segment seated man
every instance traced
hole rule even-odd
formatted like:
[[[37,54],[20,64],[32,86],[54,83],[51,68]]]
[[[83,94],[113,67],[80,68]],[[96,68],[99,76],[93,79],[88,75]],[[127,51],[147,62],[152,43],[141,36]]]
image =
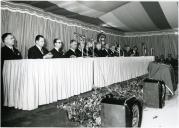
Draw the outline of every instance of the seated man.
[[[167,62],[165,63],[173,66],[173,67],[177,66],[177,64],[174,58],[173,59],[171,54],[168,54],[168,57],[165,62]]]
[[[82,57],[82,51],[81,44],[79,42],[77,45],[77,48],[75,52],[76,52],[77,56],[78,57]]]
[[[52,58],[53,55],[50,53],[48,51],[44,46],[45,40],[43,36],[41,35],[37,35],[35,39],[35,46],[31,47],[28,51],[28,58],[31,59],[43,59]]]
[[[107,42],[105,45],[104,43],[104,47],[102,51],[102,52],[105,57],[110,56],[109,49],[109,44]]]
[[[3,42],[5,46],[1,48],[1,106],[3,106],[4,100],[4,94],[3,89],[4,91],[3,86],[4,86],[3,83],[3,76],[2,72],[3,70],[4,60],[11,60],[18,59],[22,59],[21,53],[14,47],[15,40],[13,35],[10,33],[4,33],[1,38],[2,38],[2,42]]]
[[[70,43],[70,49],[65,53],[65,57],[68,58],[73,58],[77,57],[76,48],[77,50],[77,44],[76,40],[71,40]]]
[[[21,53],[18,51],[19,50],[15,48],[14,45],[15,40],[13,35],[10,33],[4,33],[2,36],[2,41],[5,45],[5,46],[1,48],[2,65],[3,67],[4,60],[9,60],[18,59],[22,59]]]
[[[120,46],[119,43],[115,49],[116,52],[115,53],[116,55],[114,56],[119,56],[117,57],[122,56],[124,55],[124,51],[121,46],[121,45]]]
[[[94,50],[94,53],[96,57],[104,57],[102,50],[102,46],[100,42],[97,42],[96,47]]]
[[[137,46],[135,45],[131,51],[131,56],[139,56],[139,54]]]
[[[54,47],[50,52],[52,53],[53,57],[51,58],[63,58],[63,53],[64,55],[63,50],[63,44],[61,40],[56,38],[55,40],[54,38],[53,45],[54,43]]]
[[[84,55],[87,56],[92,57],[93,55],[93,44],[89,41],[87,41],[86,45],[85,43],[84,51]]]
[[[160,54],[159,60],[160,58],[160,63],[165,63],[165,58],[163,54],[161,56]]]
[[[116,53],[115,48],[115,47],[116,46],[112,45],[109,50],[109,53],[111,57],[114,57],[115,55],[115,51]]]
[[[124,52],[124,56],[131,56],[132,52],[131,47],[130,49],[129,45],[126,45],[125,48]]]

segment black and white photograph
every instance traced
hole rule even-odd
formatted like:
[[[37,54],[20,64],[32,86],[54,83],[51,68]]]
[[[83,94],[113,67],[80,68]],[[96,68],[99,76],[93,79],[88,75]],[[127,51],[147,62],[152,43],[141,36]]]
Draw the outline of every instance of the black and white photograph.
[[[99,127],[138,128],[179,128],[179,100],[178,77],[178,20],[179,5],[177,0],[152,1],[120,0],[47,0],[40,1],[33,0],[1,0],[1,52],[1,116],[0,127]]]

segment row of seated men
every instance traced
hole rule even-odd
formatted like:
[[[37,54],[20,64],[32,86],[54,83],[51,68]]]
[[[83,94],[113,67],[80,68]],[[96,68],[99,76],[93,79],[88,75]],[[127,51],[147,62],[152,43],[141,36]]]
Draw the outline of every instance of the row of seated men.
[[[81,43],[77,44],[77,41],[73,40],[70,41],[70,48],[67,52],[63,52],[63,42],[59,39],[54,39],[53,44],[54,44],[54,48],[50,51],[47,50],[44,46],[45,42],[45,38],[41,35],[37,35],[35,38],[35,45],[31,47],[28,51],[28,58],[31,59],[37,59],[56,58],[65,58],[76,57],[87,56],[91,57],[96,56],[96,57],[117,56],[122,55],[127,56],[132,55],[133,51],[129,50],[125,51],[120,50],[119,46],[117,49],[115,46],[111,46],[110,50],[109,47],[109,45],[107,43],[102,49],[101,43],[97,43],[95,48],[93,52],[93,46],[91,42],[85,43]],[[2,77],[2,72],[4,61],[5,60],[22,59],[22,56],[18,49],[17,49],[14,47],[15,43],[15,38],[13,34],[11,33],[4,33],[1,38],[4,45],[1,49],[1,80],[3,80]],[[1,100],[3,104],[3,81],[1,81]],[[134,54],[138,55],[139,54],[135,51],[134,50]],[[80,49],[83,48],[83,50]]]
[[[70,43],[70,49],[66,52],[64,54],[63,49],[63,42],[59,39],[54,39],[53,45],[54,43],[54,48],[50,51],[49,51],[44,47],[45,39],[42,35],[37,35],[35,39],[35,45],[28,50],[28,57],[29,59],[56,58],[66,58],[77,57],[86,56],[93,57],[91,56],[100,57],[104,57],[111,56],[109,57],[118,56],[138,56],[139,54],[136,47],[135,46],[133,50],[128,46],[127,45],[126,50],[122,50],[118,45],[118,47],[112,46],[109,48],[109,44],[106,43],[103,47],[100,42],[96,43],[96,45],[93,54],[93,46],[91,42],[83,43],[77,43],[77,41],[75,40],[71,40]],[[19,59],[23,58],[22,57],[20,52],[14,46],[14,40],[15,42],[14,36],[10,33],[6,33],[2,35],[2,42],[6,45],[1,49],[2,53],[2,60]],[[82,50],[83,47],[83,51]]]
[[[178,65],[178,59],[177,58],[173,58],[172,56],[173,55],[169,53],[166,59],[163,54],[159,56],[155,56],[155,58],[156,62],[161,63],[167,64],[172,66],[173,67],[177,67]]]

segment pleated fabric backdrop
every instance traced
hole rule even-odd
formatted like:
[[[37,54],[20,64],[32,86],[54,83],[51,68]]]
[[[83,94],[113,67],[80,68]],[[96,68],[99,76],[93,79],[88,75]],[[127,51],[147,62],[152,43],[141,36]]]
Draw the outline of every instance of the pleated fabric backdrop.
[[[137,46],[139,50],[139,54],[142,55],[142,44],[143,42],[146,46],[149,53],[150,55],[150,49],[153,48],[154,48],[154,55],[158,56],[163,55],[164,55],[165,59],[168,55],[169,54],[173,54],[171,55],[175,58],[177,58],[178,54],[178,35],[176,34],[167,34],[169,35],[163,34],[165,35],[160,35],[144,36],[140,36],[140,35],[136,37],[137,36],[131,37],[132,36],[126,37],[122,37],[120,41],[123,46],[126,44],[127,44],[132,47],[132,46],[136,45]]]
[[[17,48],[21,51],[23,58],[27,58],[28,49],[35,44],[35,36],[39,34],[43,35],[45,37],[46,41],[46,46],[49,51],[53,48],[53,39],[55,38],[59,38],[64,42],[66,51],[69,47],[70,41],[72,39],[76,39],[75,32],[84,35],[88,38],[92,38],[95,39],[97,38],[97,34],[101,32],[102,29],[96,26],[91,26],[87,24],[80,24],[77,22],[68,20],[68,19],[63,18],[59,18],[50,14],[44,13],[46,12],[41,12],[32,8],[23,8],[20,6],[16,6],[12,5],[9,3],[3,3],[1,11],[1,17],[2,15],[1,24],[1,33],[10,32],[16,37],[17,43]],[[107,42],[117,42],[119,39],[119,33],[118,31],[116,35],[115,33],[117,32],[109,31],[111,32],[106,33],[107,38]]]
[[[66,51],[69,47],[69,43],[71,39],[76,39],[74,32],[85,35],[87,38],[91,38],[96,39],[98,33],[102,30],[104,30],[100,27],[83,23],[78,21],[69,19],[44,12],[41,10],[27,6],[19,5],[14,5],[9,2],[2,2],[1,7],[1,33],[9,32],[13,33],[16,38],[17,42],[17,48],[21,51],[23,58],[27,58],[28,49],[35,44],[35,36],[39,34],[43,35],[46,39],[46,46],[49,51],[53,48],[53,42],[52,44],[54,38],[60,38],[64,42]],[[154,55],[160,56],[162,53],[166,58],[169,52],[175,57],[178,55],[178,35],[173,33],[161,35],[155,35],[149,36],[152,33],[150,32],[144,36],[140,34],[133,36],[126,34],[124,35],[114,30],[107,31],[105,30],[105,33],[107,37],[106,41],[111,45],[118,43],[122,45],[129,44],[131,48],[136,44],[139,49],[139,54],[142,55],[142,43],[146,44],[148,51],[150,48],[154,48]]]

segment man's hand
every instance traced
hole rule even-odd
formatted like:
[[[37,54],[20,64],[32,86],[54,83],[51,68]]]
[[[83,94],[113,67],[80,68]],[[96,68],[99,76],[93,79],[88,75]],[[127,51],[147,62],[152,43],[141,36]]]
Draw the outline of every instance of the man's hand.
[[[76,58],[76,56],[75,55],[71,55],[70,58]]]
[[[43,59],[48,59],[53,57],[53,55],[50,51],[49,53],[43,56]]]

